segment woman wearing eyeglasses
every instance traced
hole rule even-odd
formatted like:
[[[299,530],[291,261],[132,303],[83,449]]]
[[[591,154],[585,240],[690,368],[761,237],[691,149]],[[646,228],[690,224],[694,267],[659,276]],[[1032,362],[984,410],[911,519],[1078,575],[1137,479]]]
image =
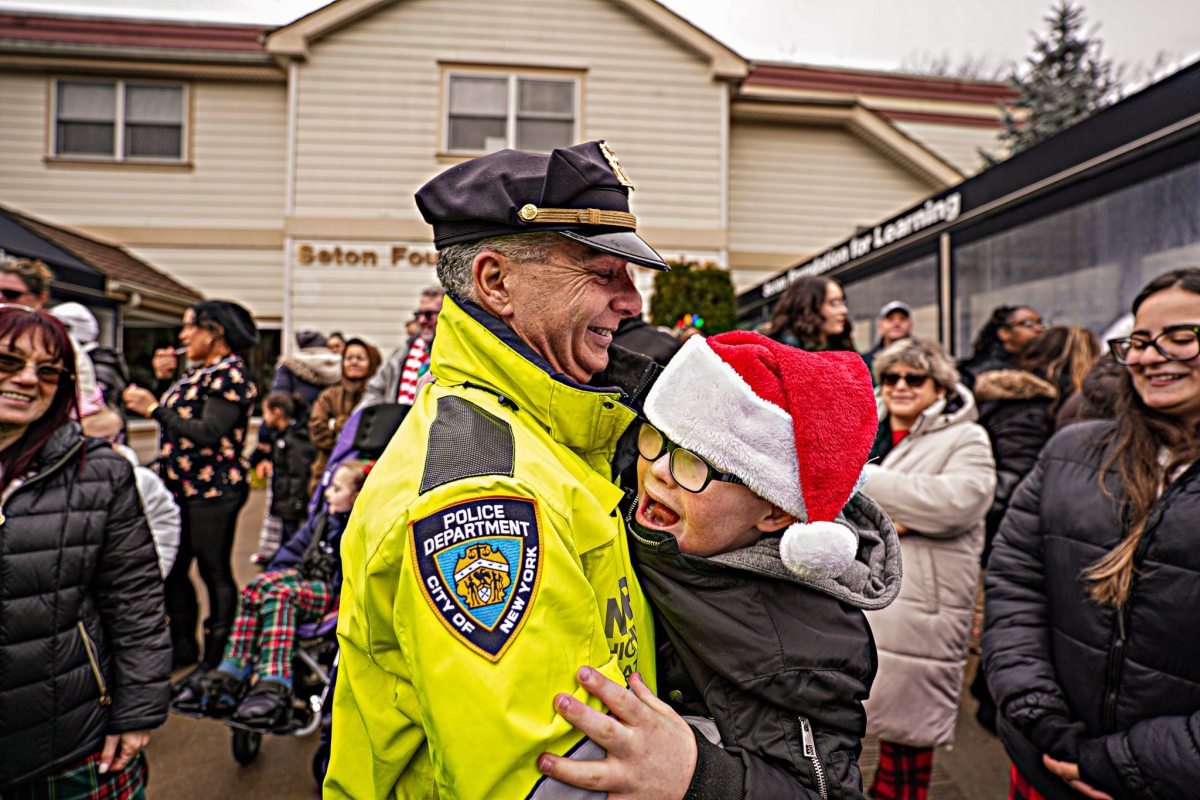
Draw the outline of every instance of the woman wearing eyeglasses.
[[[6,798],[77,797],[144,797],[146,770],[142,748],[167,715],[170,650],[157,557],[138,496],[132,466],[106,443],[84,437],[71,417],[77,406],[74,357],[66,330],[52,315],[26,307],[0,306],[0,695],[0,795]]]
[[[971,354],[959,364],[960,377],[967,387],[973,389],[978,376],[988,371],[1015,368],[1017,359],[1028,343],[1044,329],[1044,323],[1038,311],[1030,306],[1022,305],[1003,305],[995,308],[973,342]]]
[[[186,680],[181,691],[197,681],[204,669],[218,666],[236,611],[238,592],[230,561],[238,515],[248,496],[247,463],[243,455],[247,428],[257,394],[241,355],[257,342],[257,329],[249,312],[237,303],[209,299],[188,309],[179,337],[194,368],[174,383],[159,402],[148,390],[132,385],[123,393],[127,409],[160,423],[159,473],[176,498],[183,516],[179,552],[165,583],[175,667],[193,664],[201,657],[196,639],[198,602],[189,572],[195,560],[208,594],[209,615],[204,624],[204,653],[200,669]]]
[[[851,323],[842,286],[833,279],[815,276],[805,276],[791,283],[775,307],[766,335],[777,341],[811,351],[840,350],[854,350]]]
[[[976,406],[970,391],[963,387],[953,363],[937,343],[909,339],[894,344],[875,357],[874,368],[880,388],[880,430],[871,457],[882,460],[866,465],[863,492],[879,503],[893,521],[900,536],[904,574],[900,595],[889,608],[867,613],[880,652],[879,674],[867,704],[868,730],[880,738],[880,765],[871,788],[872,797],[892,799],[925,798],[931,775],[934,747],[953,743],[979,575],[979,559],[984,537],[984,516],[992,500],[996,478],[993,457],[985,430],[976,423]]]
[[[1200,499],[1200,267],[1169,272],[1149,282],[1133,301],[1134,329],[1130,336],[1109,341],[1110,353],[1126,372],[1119,384],[1115,420],[1079,423],[1064,428],[1048,442],[1032,472],[1017,488],[995,542],[988,568],[983,663],[1000,715],[999,733],[1013,762],[1013,794],[1023,798],[1195,798],[1200,781],[1200,548],[1197,544]]]

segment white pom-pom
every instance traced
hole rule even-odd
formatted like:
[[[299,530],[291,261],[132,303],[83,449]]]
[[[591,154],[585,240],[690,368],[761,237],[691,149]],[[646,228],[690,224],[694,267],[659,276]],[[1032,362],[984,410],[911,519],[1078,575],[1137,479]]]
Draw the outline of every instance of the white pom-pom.
[[[788,527],[782,538],[780,546],[782,560],[789,570],[803,578],[812,579],[834,578],[842,574],[853,564],[858,548],[858,537],[853,531],[844,525],[834,522],[820,521],[809,523],[796,523]]]

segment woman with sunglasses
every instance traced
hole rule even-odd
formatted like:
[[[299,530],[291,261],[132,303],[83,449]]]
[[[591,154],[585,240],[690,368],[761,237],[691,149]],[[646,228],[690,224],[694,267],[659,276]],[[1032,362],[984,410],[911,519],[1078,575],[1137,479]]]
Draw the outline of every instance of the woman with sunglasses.
[[[852,327],[843,289],[835,279],[815,276],[805,276],[791,283],[775,307],[766,335],[777,341],[811,351],[840,350],[854,351]]]
[[[658,697],[705,733],[694,736],[697,764],[687,798],[862,798],[862,779],[857,760],[867,722],[862,702],[871,686],[877,661],[864,609],[886,606],[900,589],[898,538],[880,507],[854,491],[878,424],[870,376],[855,353],[808,353],[747,331],[689,339],[665,369],[644,402],[648,421],[638,429],[637,503],[629,510],[630,542],[641,587],[654,606],[657,636]],[[566,779],[574,766],[569,759],[543,757],[551,775]],[[643,793],[637,783],[621,785],[622,797],[667,797],[667,792]],[[563,715],[574,721],[574,712],[605,719],[601,712],[574,705]],[[688,726],[664,708],[687,737]],[[636,776],[654,784],[659,774]],[[631,679],[634,694],[645,687]]]
[[[144,797],[146,766],[142,751],[152,730],[166,720],[170,657],[158,560],[138,496],[132,465],[103,441],[85,438],[71,416],[77,412],[77,387],[70,341],[62,324],[48,313],[21,306],[0,306],[0,629],[0,794],[5,798],[80,797]]]
[[[193,689],[204,670],[218,666],[236,611],[238,591],[230,562],[237,517],[248,496],[248,465],[243,455],[248,424],[258,394],[241,356],[258,341],[257,329],[249,312],[237,303],[209,299],[187,310],[179,337],[194,368],[174,383],[160,401],[147,390],[132,384],[124,393],[125,406],[132,412],[155,420],[160,426],[159,474],[177,499],[183,517],[178,555],[165,584],[175,667],[195,664],[201,655],[196,639],[198,602],[189,573],[195,560],[208,594],[209,617],[204,621],[204,648],[202,665],[179,686],[180,691]]]
[[[880,765],[871,787],[872,797],[903,800],[925,798],[931,775],[934,746],[952,745],[975,605],[986,511],[991,503],[996,479],[993,458],[986,432],[977,424],[974,398],[962,384],[952,361],[936,342],[909,339],[892,345],[877,356],[874,365],[879,386],[880,431],[871,457],[882,460],[866,465],[864,492],[886,510],[900,534],[904,576],[899,599],[887,609],[867,613],[880,653],[879,674],[867,706],[869,730],[880,738]]]
[[[1195,798],[1200,781],[1200,618],[1197,614],[1197,588],[1200,584],[1200,549],[1197,545],[1200,489],[1200,267],[1172,271],[1150,281],[1133,300],[1133,334],[1109,342],[1111,357],[1124,367],[1114,420],[1078,423],[1062,429],[1045,446],[1034,469],[1017,488],[996,539],[988,568],[982,662],[1000,715],[999,732],[1013,763],[1013,796],[1025,798]]]

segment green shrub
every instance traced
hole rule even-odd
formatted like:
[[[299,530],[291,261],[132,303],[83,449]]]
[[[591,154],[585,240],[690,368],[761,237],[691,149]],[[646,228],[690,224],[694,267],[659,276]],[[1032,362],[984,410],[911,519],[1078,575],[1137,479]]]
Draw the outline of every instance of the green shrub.
[[[650,303],[650,317],[652,324],[672,327],[688,313],[698,314],[704,321],[701,331],[706,336],[734,329],[736,318],[736,298],[730,273],[726,270],[699,267],[693,262],[681,263],[671,262],[671,271],[656,273],[654,293]]]

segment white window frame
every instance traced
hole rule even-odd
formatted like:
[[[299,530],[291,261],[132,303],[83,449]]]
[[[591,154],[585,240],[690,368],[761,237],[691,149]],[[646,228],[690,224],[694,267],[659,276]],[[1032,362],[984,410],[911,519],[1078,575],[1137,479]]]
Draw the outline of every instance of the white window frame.
[[[490,152],[485,149],[451,149],[450,144],[450,88],[454,78],[504,78],[508,81],[507,113],[505,124],[505,148],[516,149],[516,140],[518,92],[518,83],[521,79],[570,83],[573,87],[572,124],[571,144],[577,143],[580,139],[581,97],[582,82],[580,77],[560,74],[546,74],[535,71],[448,69],[444,71],[441,120],[442,133],[441,152],[450,155],[468,155],[473,156]]]
[[[58,160],[99,161],[119,163],[186,165],[189,161],[191,87],[187,82],[146,79],[108,79],[85,77],[59,76],[51,79],[51,87],[49,109],[49,157]],[[115,86],[114,151],[111,155],[93,154],[60,153],[58,147],[59,101],[59,87],[62,82],[81,84],[110,85]],[[129,84],[136,86],[164,86],[181,89],[180,153],[178,157],[125,156],[125,117],[126,91]]]

